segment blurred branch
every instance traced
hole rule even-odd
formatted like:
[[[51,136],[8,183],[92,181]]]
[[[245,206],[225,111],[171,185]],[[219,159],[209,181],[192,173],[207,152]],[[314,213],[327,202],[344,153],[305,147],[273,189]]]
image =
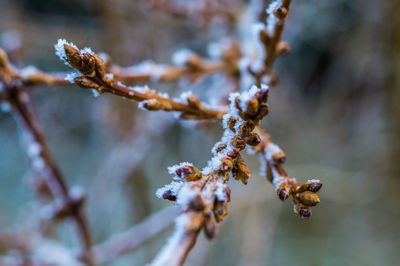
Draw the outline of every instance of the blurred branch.
[[[111,238],[100,244],[93,247],[93,253],[97,263],[101,264],[106,263],[119,257],[125,254],[136,250],[156,235],[170,227],[178,213],[178,208],[174,207],[168,207],[151,215],[139,224],[135,225],[125,232],[113,235]]]
[[[52,204],[52,208],[48,208],[49,212],[49,218],[65,218],[70,217],[73,219],[80,242],[85,262],[89,265],[94,265],[91,256],[91,241],[88,227],[84,216],[82,210],[84,199],[83,193],[76,193],[68,188],[66,183],[61,173],[51,155],[48,146],[32,105],[28,93],[21,90],[21,84],[14,81],[15,74],[14,69],[8,62],[6,54],[0,48],[0,79],[2,86],[0,99],[10,105],[10,110],[18,122],[23,132],[27,146],[26,151],[31,160],[33,170],[38,172],[45,178],[48,187],[56,199],[60,200],[60,202],[56,201]]]

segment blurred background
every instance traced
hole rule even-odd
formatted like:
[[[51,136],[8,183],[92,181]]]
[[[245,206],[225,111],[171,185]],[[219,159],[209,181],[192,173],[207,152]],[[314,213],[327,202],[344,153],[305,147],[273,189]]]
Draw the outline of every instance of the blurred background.
[[[313,209],[313,216],[307,222],[294,215],[290,201],[283,203],[276,197],[271,184],[258,175],[258,157],[249,155],[245,157],[253,173],[247,186],[232,180],[232,197],[228,216],[221,226],[218,238],[210,243],[201,235],[185,265],[398,265],[400,244],[399,174],[400,138],[400,1],[346,0],[320,0],[294,1],[283,37],[291,46],[291,54],[277,61],[275,70],[281,82],[272,89],[270,101],[271,112],[264,120],[263,127],[269,131],[274,141],[287,153],[287,172],[301,182],[311,178],[319,178],[324,184],[320,193],[321,203]],[[182,161],[189,161],[202,168],[210,157],[210,151],[222,132],[220,124],[184,122],[177,120],[173,114],[160,112],[145,112],[137,108],[137,104],[109,95],[94,98],[90,92],[73,87],[37,87],[33,93],[36,109],[52,151],[70,186],[80,186],[88,193],[88,201],[86,207],[94,242],[101,243],[114,233],[126,230],[149,215],[172,204],[154,197],[156,189],[170,182],[166,167]],[[216,14],[201,14],[201,0],[175,1],[190,14],[166,12],[144,0],[129,1],[125,0],[0,0],[0,46],[9,53],[17,66],[32,64],[48,72],[70,70],[55,56],[53,46],[59,38],[65,38],[80,47],[89,46],[95,51],[105,51],[118,65],[127,66],[149,59],[170,64],[172,52],[187,47],[207,57],[207,43],[218,41],[222,36],[236,38],[238,34],[235,24],[243,15],[249,1],[223,0],[222,8],[215,5]],[[10,114],[0,112],[0,232],[24,233],[34,230],[39,207],[32,189],[33,177],[17,125]],[[223,93],[224,77],[216,73],[192,85],[188,80],[150,85],[153,89],[177,96],[181,91],[190,90],[204,100]],[[144,265],[154,257],[172,231],[172,227],[133,252],[105,265]],[[53,235],[72,248],[76,243],[72,229],[65,223],[60,223]]]

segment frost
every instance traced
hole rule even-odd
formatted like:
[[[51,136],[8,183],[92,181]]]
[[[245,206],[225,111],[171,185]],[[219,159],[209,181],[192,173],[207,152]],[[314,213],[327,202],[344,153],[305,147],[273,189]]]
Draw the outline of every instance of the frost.
[[[228,199],[228,195],[226,189],[227,191],[227,185],[225,184],[217,183],[217,186],[215,191],[214,194],[216,197],[218,201],[227,201]]]
[[[179,205],[185,210],[194,197],[200,193],[200,188],[196,187],[192,187],[189,183],[185,183],[185,185],[181,187],[178,194],[177,195],[177,204]]]
[[[27,78],[32,75],[38,73],[38,71],[36,67],[32,66],[27,66],[22,69],[21,70],[21,75],[23,78]]]
[[[91,89],[93,96],[96,97],[100,96],[100,92],[99,94],[98,90],[94,89]]]
[[[265,156],[268,161],[273,161],[273,160],[272,156],[275,154],[283,152],[282,151],[279,146],[275,144],[270,142],[265,148]]]
[[[148,111],[147,110],[144,106],[147,102],[148,101],[143,101],[138,103],[138,108],[144,111]]]
[[[250,89],[249,91],[246,91],[241,94],[239,98],[240,100],[240,107],[244,112],[247,108],[248,102],[254,97],[259,90],[259,88],[255,85],[253,85]]]
[[[166,191],[170,191],[176,196],[181,189],[184,183],[182,182],[176,182],[174,181],[169,184],[168,184],[163,187],[158,189],[155,194],[157,198],[163,199],[163,195]]]
[[[269,35],[273,35],[275,26],[279,21],[279,19],[275,16],[273,12],[277,9],[282,5],[282,1],[280,0],[276,0],[270,4],[266,10],[267,14],[268,14],[267,23],[267,31]]]
[[[64,78],[64,80],[66,80],[70,82],[70,83],[74,83],[75,78],[80,77],[78,76],[82,76],[77,72],[70,72],[72,73],[67,73]]]
[[[94,53],[90,47],[86,47],[81,50],[80,51],[81,55],[83,53],[88,53],[92,55],[94,54]]]
[[[173,64],[177,65],[178,66],[182,66],[186,64],[189,59],[193,54],[193,53],[191,50],[187,49],[183,49],[176,51],[172,56],[172,60]]]
[[[187,91],[183,92],[180,96],[180,100],[179,98],[178,101],[185,103],[187,102],[187,98],[191,96],[193,96],[193,95],[192,91]]]
[[[11,111],[11,107],[10,103],[6,102],[7,101],[4,101],[0,102],[0,109],[4,112],[9,112]]]
[[[68,63],[64,47],[64,43],[65,44],[69,45],[79,50],[77,46],[76,46],[72,43],[67,42],[65,39],[58,39],[57,45],[56,43],[54,46],[55,50],[55,54],[63,61],[64,61],[65,64],[69,66],[69,63]]]
[[[110,80],[114,79],[114,74],[112,73],[106,73],[105,76],[106,79]]]
[[[41,145],[40,144],[36,142],[32,142],[29,146],[28,144],[27,152],[29,157],[33,158],[39,155],[42,149]]]
[[[34,170],[39,171],[43,170],[45,167],[45,162],[43,158],[39,156],[38,156],[34,158],[33,158],[32,162],[32,166]]]
[[[167,168],[168,169],[168,173],[173,175],[177,174],[175,173],[178,168],[182,168],[183,166],[188,165],[193,167],[195,166],[191,163],[187,162],[181,162],[180,164],[174,165]]]

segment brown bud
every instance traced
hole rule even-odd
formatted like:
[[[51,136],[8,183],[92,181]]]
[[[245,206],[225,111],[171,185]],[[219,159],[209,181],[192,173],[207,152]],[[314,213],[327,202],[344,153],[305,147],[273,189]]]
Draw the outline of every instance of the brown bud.
[[[277,52],[276,52],[278,56],[283,56],[287,55],[290,51],[290,47],[288,43],[286,42],[280,42],[277,46]]]
[[[239,132],[238,132],[241,136],[245,136],[249,134],[254,128],[253,124],[247,123],[247,122],[240,125],[239,130]]]
[[[275,153],[272,155],[272,159],[273,159],[275,163],[279,164],[283,164],[284,163],[286,159],[285,155],[286,154],[282,151]]]
[[[239,120],[233,117],[231,117],[228,122],[228,127],[232,130],[230,131],[235,132],[235,127],[234,129],[236,122]]]
[[[317,205],[320,201],[320,200],[317,194],[310,191],[306,191],[301,193],[300,192],[299,197],[298,195],[300,201],[305,205],[309,206],[313,206]]]
[[[175,170],[176,175],[181,178],[183,178],[188,181],[195,181],[201,178],[201,174],[199,170],[195,167],[191,165],[185,165],[181,167],[180,167]]]
[[[232,170],[232,174],[235,179],[238,180],[242,181],[243,184],[247,184],[248,180],[250,177],[250,171],[247,165],[240,155],[239,155],[235,166]]]
[[[233,167],[233,165],[232,158],[228,156],[221,159],[221,161],[220,170],[224,172],[227,171],[231,170]]]
[[[241,150],[245,148],[246,147],[246,143],[244,139],[239,135],[235,135],[232,140],[232,146]]]
[[[217,228],[217,223],[214,214],[207,215],[204,227],[204,232],[206,236],[208,239],[212,239],[216,236]]]
[[[259,108],[259,112],[255,118],[253,119],[257,120],[260,120],[269,113],[269,105],[265,103],[261,103]]]
[[[195,195],[190,201],[188,205],[189,210],[200,211],[204,210],[205,206],[204,202],[200,194]]]
[[[318,181],[314,181],[316,182],[309,182],[305,183],[307,184],[307,190],[313,192],[317,192],[321,189],[322,185],[322,183]]]
[[[278,8],[273,11],[273,13],[278,19],[282,19],[286,17],[287,15],[288,10],[284,7],[282,7],[282,6]]]
[[[250,133],[246,138],[246,143],[252,146],[254,146],[258,145],[261,141],[261,139],[257,133]]]
[[[143,101],[141,104],[142,107],[148,110],[158,110],[162,109],[162,104],[161,104],[155,99],[148,99],[150,100]]]
[[[220,152],[226,148],[228,146],[225,144],[222,144],[218,145],[215,149],[215,151],[219,153]]]
[[[252,98],[247,104],[246,110],[244,110],[244,113],[249,116],[254,116],[258,113],[259,107],[259,103],[257,99],[256,98]]]
[[[197,109],[200,109],[201,108],[201,104],[199,99],[195,96],[191,95],[187,97],[187,101],[188,105]]]
[[[81,63],[82,59],[81,58],[80,51],[76,48],[67,44],[64,44],[64,48],[68,63],[74,68],[79,70],[80,72],[81,70]]]
[[[233,159],[237,157],[240,151],[241,150],[236,148],[231,151],[227,153],[229,154],[226,154]]]
[[[310,208],[305,206],[301,204],[296,204],[296,212],[300,217],[304,219],[308,219],[311,215],[311,210]]]
[[[176,197],[175,193],[170,190],[166,190],[162,195],[162,198],[165,199],[172,201],[176,201]]]
[[[227,207],[227,203],[224,201],[217,201],[214,203],[214,207],[213,211],[217,222],[221,222],[226,215],[228,214]]]
[[[278,197],[283,201],[284,201],[289,197],[290,193],[290,191],[288,185],[285,183],[284,183],[280,185],[277,191]]]

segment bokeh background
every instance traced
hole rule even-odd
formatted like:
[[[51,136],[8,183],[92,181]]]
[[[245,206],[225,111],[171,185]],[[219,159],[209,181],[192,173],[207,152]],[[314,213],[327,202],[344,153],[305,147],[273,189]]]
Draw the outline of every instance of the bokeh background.
[[[289,174],[301,181],[311,178],[320,178],[324,185],[320,193],[321,203],[316,207],[310,220],[303,221],[293,213],[291,203],[278,201],[271,184],[258,175],[258,157],[246,156],[253,173],[248,186],[232,181],[233,196],[228,215],[216,240],[209,242],[201,235],[185,265],[398,265],[400,244],[399,174],[400,138],[400,1],[346,0],[294,0],[284,35],[292,49],[289,55],[278,60],[275,69],[280,79],[279,85],[272,90],[270,100],[271,112],[263,124],[287,155],[286,167]],[[99,244],[114,233],[126,230],[152,213],[171,204],[153,196],[156,189],[171,181],[165,167],[183,161],[190,161],[203,168],[210,157],[210,150],[221,134],[221,125],[214,123],[196,124],[177,120],[172,114],[159,112],[149,113],[138,109],[136,104],[108,94],[95,98],[88,92],[75,87],[42,87],[33,92],[36,109],[52,151],[70,185],[83,187],[88,194],[87,211],[94,241]],[[53,45],[61,36],[81,47],[85,46],[108,53],[117,64],[128,66],[149,59],[169,64],[173,51],[187,47],[203,55],[207,55],[207,43],[218,40],[221,36],[234,37],[238,35],[234,26],[227,25],[226,17],[203,20],[195,16],[179,16],[168,14],[141,1],[115,0],[0,0],[0,46],[13,54],[13,48],[18,47],[14,61],[17,65],[32,64],[46,71],[65,71],[69,69],[54,55]],[[16,122],[8,113],[0,113],[0,231],[20,233],[34,229],[38,208],[31,186],[33,177]],[[163,84],[150,84],[152,88],[174,95],[189,89],[205,100],[223,90],[223,77],[214,75],[194,85],[186,81]],[[153,258],[171,232],[172,228],[157,236],[135,252],[122,257],[106,265],[143,265]],[[73,248],[76,243],[71,228],[62,222],[53,235]],[[225,7],[237,18],[241,16],[248,1],[237,1]],[[178,1],[189,7],[195,7],[200,0]]]

